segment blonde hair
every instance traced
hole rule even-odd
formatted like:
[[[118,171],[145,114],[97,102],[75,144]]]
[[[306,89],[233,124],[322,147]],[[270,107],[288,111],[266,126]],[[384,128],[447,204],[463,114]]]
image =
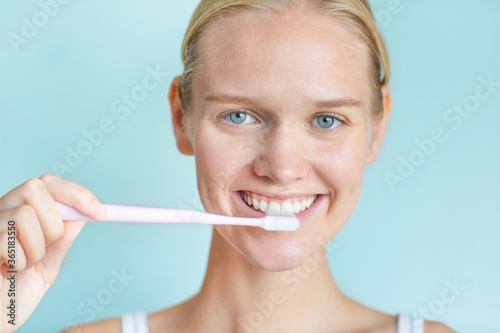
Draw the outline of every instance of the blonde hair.
[[[305,4],[321,13],[340,19],[349,28],[359,35],[363,43],[367,46],[370,56],[373,81],[375,88],[375,106],[374,115],[380,119],[382,112],[382,95],[380,90],[382,86],[388,85],[390,76],[389,60],[384,41],[378,29],[368,0],[202,0],[195,11],[185,34],[182,46],[182,59],[184,66],[184,70],[180,78],[179,96],[183,112],[189,111],[192,94],[192,78],[196,71],[197,61],[201,51],[199,45],[203,32],[209,24],[220,18],[236,13],[251,13],[257,11],[269,13],[276,13],[283,12],[301,4]]]

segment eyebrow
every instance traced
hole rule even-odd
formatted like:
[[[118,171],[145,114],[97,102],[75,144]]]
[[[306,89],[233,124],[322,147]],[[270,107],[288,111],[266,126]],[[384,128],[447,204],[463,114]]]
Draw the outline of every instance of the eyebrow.
[[[342,97],[338,98],[329,100],[308,100],[308,104],[316,108],[334,108],[345,107],[360,108],[365,104],[358,100],[354,99],[350,97]],[[216,94],[212,95],[209,95],[204,99],[205,103],[223,103],[230,104],[228,103],[241,104],[254,105],[255,103],[253,99],[247,97],[235,95],[225,94]]]
[[[316,108],[334,108],[345,107],[360,108],[363,106],[363,102],[360,101],[349,97],[342,97],[344,98],[339,98],[330,100],[326,100],[312,101],[312,105]]]
[[[225,94],[216,94],[214,95],[209,95],[205,97],[204,101],[205,103],[209,102],[222,103],[233,103],[250,104],[254,104],[253,100],[247,97]]]

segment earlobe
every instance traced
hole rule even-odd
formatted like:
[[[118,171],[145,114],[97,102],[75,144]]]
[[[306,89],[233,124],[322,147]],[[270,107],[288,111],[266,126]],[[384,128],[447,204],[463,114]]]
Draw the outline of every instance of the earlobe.
[[[374,121],[373,128],[373,133],[369,147],[368,153],[366,159],[366,164],[370,164],[374,162],[378,157],[379,151],[384,138],[390,115],[392,106],[392,98],[390,88],[386,86],[381,87],[383,106],[383,114],[381,119],[377,121]]]
[[[187,119],[185,113],[182,109],[180,101],[178,92],[180,81],[178,76],[173,79],[169,93],[169,100],[171,108],[172,116],[172,123],[178,149],[182,154],[189,156],[194,156],[194,150],[191,142],[186,132],[186,121]]]

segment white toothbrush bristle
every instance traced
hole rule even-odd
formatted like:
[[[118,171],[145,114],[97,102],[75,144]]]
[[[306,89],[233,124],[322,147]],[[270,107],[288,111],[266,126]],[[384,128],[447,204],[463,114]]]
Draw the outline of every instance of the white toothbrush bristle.
[[[293,214],[289,215],[272,215],[268,214],[264,219],[264,224],[263,229],[271,231],[292,231],[297,230],[300,224],[299,221]]]

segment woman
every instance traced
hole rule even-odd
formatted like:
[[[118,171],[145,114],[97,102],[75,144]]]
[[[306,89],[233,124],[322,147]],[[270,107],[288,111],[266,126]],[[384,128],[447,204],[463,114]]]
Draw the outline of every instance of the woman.
[[[179,305],[148,315],[137,313],[70,328],[64,332],[409,332],[454,332],[439,322],[424,322],[406,315],[394,316],[371,309],[345,296],[336,286],[326,259],[325,244],[334,237],[349,219],[359,199],[365,165],[375,162],[389,120],[391,97],[388,85],[390,75],[387,54],[367,1],[355,0],[332,1],[298,0],[247,0],[225,1],[210,0],[201,2],[194,15],[183,42],[184,73],[172,82],[169,96],[177,146],[181,153],[195,156],[199,193],[206,211],[222,215],[256,217],[292,209],[302,224],[295,232],[269,232],[258,228],[237,226],[215,226],[205,280],[199,293]],[[63,224],[53,200],[61,201],[96,219],[107,215],[89,190],[48,173],[39,179],[30,180],[1,197],[2,233],[6,235],[8,219],[18,221],[17,262],[18,278],[18,325],[24,323],[57,276],[62,260],[84,223]],[[2,264],[3,288],[7,283],[7,266]],[[5,331],[13,331],[6,321],[4,312],[2,319]],[[4,236],[1,251],[7,248]]]

